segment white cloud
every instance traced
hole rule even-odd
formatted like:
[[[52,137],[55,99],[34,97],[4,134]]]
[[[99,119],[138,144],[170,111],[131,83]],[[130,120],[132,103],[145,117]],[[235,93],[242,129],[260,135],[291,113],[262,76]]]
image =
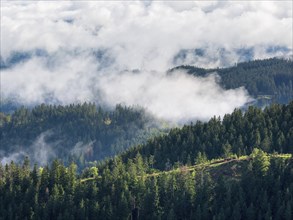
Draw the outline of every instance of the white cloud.
[[[22,102],[28,104],[36,104],[50,99],[65,104],[73,102],[96,101],[112,106],[120,102],[130,105],[143,105],[156,115],[169,119],[174,118],[182,120],[195,117],[202,119],[218,114],[222,115],[244,104],[249,98],[243,89],[225,91],[219,87],[213,77],[206,79],[190,77],[183,73],[168,76],[165,71],[175,65],[188,64],[206,67],[213,67],[231,65],[244,59],[237,51],[242,48],[253,50],[250,58],[264,58],[292,54],[292,3],[285,1],[264,2],[250,1],[201,1],[187,2],[159,1],[147,2],[133,1],[129,2],[71,1],[54,2],[50,1],[24,2],[1,1],[1,57],[6,63],[13,52],[32,52],[38,49],[46,51],[49,55],[39,57],[33,56],[29,60],[2,71],[1,91],[4,98],[15,96]],[[190,51],[184,59],[177,59],[174,64],[174,57],[182,50]],[[191,51],[197,48],[204,49],[204,54],[200,57]],[[288,49],[268,52],[267,47],[275,46]],[[106,55],[100,54],[98,59],[92,55],[94,51],[104,51]],[[124,70],[140,69],[141,73],[137,74]]]
[[[207,45],[213,48],[224,48],[229,49],[255,46],[278,45],[287,47],[292,50],[292,4],[288,1],[279,1],[261,2],[253,1],[241,2],[225,1],[203,2],[168,2],[154,1],[148,6],[139,1],[127,2],[81,2],[69,1],[57,3],[44,1],[24,3],[1,1],[1,54],[3,58],[8,57],[11,51],[24,51],[39,48],[46,49],[50,54],[63,48],[74,50],[78,48],[86,49],[95,48],[111,48],[117,65],[122,68],[135,68],[158,69],[163,70],[171,66],[174,55],[181,49],[200,48]]]
[[[34,58],[16,67],[2,71],[2,83],[1,88],[3,95],[3,99],[6,99],[10,97],[15,97],[20,103],[31,104],[37,104],[42,102],[46,102],[47,98],[52,98],[51,102],[60,102],[64,104],[67,104],[79,101],[80,102],[93,100],[92,84],[96,83],[92,80],[95,76],[97,66],[91,58],[86,58],[86,56],[79,57],[66,56],[68,55],[62,53],[57,55],[56,54],[57,60],[51,61],[55,67],[48,68],[47,65],[46,58]]]
[[[100,80],[98,86],[101,90],[105,101],[109,103],[124,103],[128,105],[139,105],[144,107],[159,118],[171,121],[187,121],[191,119],[197,119],[206,120],[215,115],[223,115],[228,112],[232,112],[237,107],[242,105],[250,100],[249,96],[243,88],[232,90],[223,90],[217,83],[217,76],[213,75],[203,78],[191,76],[183,72],[174,72],[170,75],[161,74],[157,72],[139,73],[133,73],[125,72],[118,76],[114,75],[105,77]]]
[[[243,88],[232,90],[224,90],[218,84],[215,76],[211,76],[204,78],[197,78],[182,72],[174,72],[170,74],[163,72],[148,71],[138,72],[125,71],[118,74],[114,69],[110,70],[108,69],[96,72],[98,65],[94,64],[93,60],[82,55],[70,60],[63,56],[64,62],[52,70],[45,67],[47,65],[40,58],[31,60],[12,69],[9,69],[3,72],[2,78],[6,83],[1,86],[4,94],[3,98],[16,97],[19,102],[27,104],[35,104],[45,102],[55,102],[65,104],[87,101],[91,101],[108,106],[113,106],[118,103],[122,103],[129,106],[136,105],[144,107],[158,117],[171,121],[187,121],[191,119],[200,119],[205,120],[214,115],[223,115],[234,110],[234,108],[241,106],[250,100],[248,95]],[[47,99],[52,96],[52,100]]]

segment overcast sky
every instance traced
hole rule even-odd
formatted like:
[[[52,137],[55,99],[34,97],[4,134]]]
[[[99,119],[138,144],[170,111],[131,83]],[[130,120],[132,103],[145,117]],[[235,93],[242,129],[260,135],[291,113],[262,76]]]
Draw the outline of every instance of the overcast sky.
[[[19,102],[36,104],[48,100],[54,100],[63,104],[86,101],[98,101],[112,105],[119,102],[129,105],[138,104],[150,108],[151,112],[161,115],[168,114],[163,112],[160,103],[174,108],[177,113],[168,117],[196,116],[194,114],[184,112],[189,105],[195,113],[197,103],[204,105],[206,109],[216,108],[202,116],[206,118],[217,112],[222,114],[242,105],[249,99],[243,87],[237,90],[225,91],[219,87],[213,76],[208,79],[189,79],[185,73],[178,74],[178,78],[168,78],[165,71],[175,66],[185,64],[203,67],[218,67],[234,65],[235,63],[251,59],[260,59],[277,56],[282,57],[292,56],[292,1],[286,1],[167,1],[114,1],[110,2],[90,1],[40,1],[36,2],[18,1],[1,1],[1,62],[10,67],[2,71],[1,91],[4,98],[15,97]],[[206,93],[203,98],[198,91],[207,87],[216,89]],[[215,97],[215,106],[206,105],[203,100],[210,100]],[[15,58],[17,53],[26,54],[22,62]],[[172,93],[176,94],[177,99],[168,98]],[[185,102],[181,100],[190,93],[195,95],[186,98]],[[141,70],[139,74],[131,73],[135,69]],[[162,98],[158,98],[158,93],[166,94]],[[142,102],[141,96],[148,94]],[[187,81],[195,83],[186,86]],[[238,96],[241,102],[234,102]],[[157,87],[163,87],[155,93]],[[150,84],[151,78],[156,80]],[[174,106],[170,103],[178,103]]]

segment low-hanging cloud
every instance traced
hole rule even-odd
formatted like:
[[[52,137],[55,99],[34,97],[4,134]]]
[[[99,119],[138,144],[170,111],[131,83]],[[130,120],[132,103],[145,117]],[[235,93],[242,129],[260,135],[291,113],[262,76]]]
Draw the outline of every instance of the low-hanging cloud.
[[[105,101],[109,103],[124,103],[127,105],[139,105],[144,107],[149,111],[158,117],[170,121],[187,121],[193,119],[205,120],[215,115],[219,115],[223,116],[225,113],[233,111],[234,108],[242,106],[250,100],[249,96],[244,88],[240,88],[232,90],[225,90],[219,86],[218,81],[219,77],[215,73],[207,77],[196,77],[189,75],[184,72],[177,71],[169,74],[153,72],[143,73],[136,73],[128,72],[122,73],[117,76],[108,76],[100,79],[99,84],[99,88],[101,89],[102,97],[105,97]]]
[[[26,2],[9,1],[1,1],[1,63],[8,67],[1,70],[1,91],[2,99],[13,99],[20,103],[29,105],[43,102],[67,104],[77,102],[91,101],[108,106],[114,106],[118,103],[143,106],[155,115],[163,119],[176,121],[194,119],[206,119],[214,115],[222,115],[248,102],[250,99],[244,88],[225,90],[218,85],[216,74],[203,78],[197,78],[182,72],[166,73],[167,69],[184,64],[208,67],[228,66],[247,59],[253,59],[292,55],[292,3],[285,1],[280,2],[238,1],[198,1],[192,2],[136,1],[127,2],[71,1],[64,1],[57,4],[50,1]],[[26,59],[13,59],[16,53],[29,54]]]
[[[231,90],[225,90],[217,83],[220,79],[215,73],[205,77],[196,77],[188,74],[182,71],[173,71],[172,73],[152,71],[125,71],[117,72],[114,70],[108,71],[108,70],[96,72],[98,65],[94,65],[92,60],[79,57],[73,60],[64,63],[56,69],[52,70],[46,67],[46,62],[41,59],[33,59],[26,63],[15,68],[6,70],[2,77],[6,83],[2,85],[4,97],[13,97],[20,102],[26,104],[39,103],[46,102],[60,104],[66,104],[87,101],[94,102],[101,105],[114,107],[118,102],[129,106],[140,105],[159,118],[171,121],[187,121],[193,119],[205,120],[215,115],[222,115],[233,110],[234,108],[239,107],[250,101],[249,96],[244,88],[240,88]],[[22,72],[21,78],[19,72]]]

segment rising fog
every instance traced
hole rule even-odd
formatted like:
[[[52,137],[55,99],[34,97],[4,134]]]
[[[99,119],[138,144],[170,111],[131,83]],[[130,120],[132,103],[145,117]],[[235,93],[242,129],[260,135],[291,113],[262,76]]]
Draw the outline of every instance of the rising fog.
[[[48,131],[41,133],[34,141],[31,146],[27,146],[20,151],[11,153],[7,155],[6,151],[5,153],[0,151],[0,163],[3,164],[8,164],[12,161],[16,162],[17,163],[22,162],[25,157],[29,157],[32,163],[38,163],[38,165],[43,166],[49,164],[50,161],[55,158],[58,154],[58,152],[55,152],[54,148],[57,146],[58,142],[51,143],[49,144],[46,140],[46,138],[50,137],[52,135],[52,131]]]

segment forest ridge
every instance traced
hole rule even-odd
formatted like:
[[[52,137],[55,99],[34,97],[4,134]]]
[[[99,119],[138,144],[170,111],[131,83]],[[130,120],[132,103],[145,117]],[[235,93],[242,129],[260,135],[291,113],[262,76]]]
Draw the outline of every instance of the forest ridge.
[[[171,130],[169,134],[155,137],[144,144],[130,149],[123,153],[103,162],[84,169],[81,173],[77,174],[77,165],[73,162],[66,167],[59,160],[54,160],[52,164],[39,168],[36,164],[32,170],[28,157],[24,161],[22,166],[12,162],[4,166],[0,164],[0,217],[4,219],[97,219],[127,219],[131,218],[148,219],[225,219],[229,218],[238,219],[256,219],[264,217],[266,219],[292,219],[292,194],[293,184],[292,165],[293,121],[293,101],[287,105],[274,104],[262,110],[255,107],[249,107],[247,111],[235,110],[232,114],[228,114],[221,120],[215,117],[206,122],[200,122]],[[4,124],[11,123],[5,120]],[[280,154],[274,152],[290,153]]]

